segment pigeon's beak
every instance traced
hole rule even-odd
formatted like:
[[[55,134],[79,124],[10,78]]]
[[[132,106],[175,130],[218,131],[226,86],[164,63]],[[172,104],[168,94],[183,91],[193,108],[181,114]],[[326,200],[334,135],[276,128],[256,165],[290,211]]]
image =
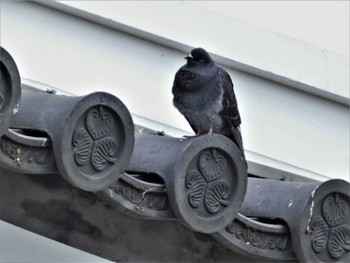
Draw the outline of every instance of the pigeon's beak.
[[[191,54],[190,54],[184,58],[187,60],[193,60],[193,58]]]

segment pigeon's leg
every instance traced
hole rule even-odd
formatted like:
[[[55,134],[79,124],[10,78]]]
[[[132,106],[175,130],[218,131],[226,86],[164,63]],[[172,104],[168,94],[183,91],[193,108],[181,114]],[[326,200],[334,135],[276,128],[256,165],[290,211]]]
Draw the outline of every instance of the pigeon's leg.
[[[213,133],[213,127],[211,123],[210,128],[208,132],[209,135],[212,135]]]

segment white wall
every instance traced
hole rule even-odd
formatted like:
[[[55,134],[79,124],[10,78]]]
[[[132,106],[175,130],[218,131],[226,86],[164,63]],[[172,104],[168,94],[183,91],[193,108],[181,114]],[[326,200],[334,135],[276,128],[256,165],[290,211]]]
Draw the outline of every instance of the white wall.
[[[260,14],[259,26],[243,23],[235,18],[239,10],[243,11],[241,2],[214,2],[215,9],[212,2],[162,1],[110,1],[106,2],[96,1],[63,1],[64,4],[44,2],[48,5],[75,15],[80,16],[128,33],[141,36],[151,41],[188,52],[189,47],[204,46],[214,54],[216,60],[224,63],[228,66],[284,83],[290,86],[311,92],[347,103],[349,102],[349,61],[348,57],[337,54],[328,49],[308,44],[303,41],[283,35],[274,31],[263,30],[259,27],[273,18],[278,11],[283,11],[282,4],[251,2],[245,5],[251,5],[251,14],[259,8]],[[309,7],[309,16],[312,12],[313,20],[320,21],[314,31],[309,31],[310,39],[321,34],[316,32],[327,20],[329,26],[335,19],[329,19],[332,8],[328,8],[328,16],[323,18],[322,23],[317,15],[318,4],[308,3],[292,3],[288,2],[283,4],[285,12],[294,13],[297,18],[291,21],[300,32],[304,31],[304,27],[300,27],[300,22],[311,23],[305,17],[305,9],[295,13],[296,8]],[[345,43],[349,41],[349,31],[344,26],[333,29],[343,38],[334,39]],[[203,5],[207,6],[216,11],[221,10],[220,14],[200,7]],[[281,26],[287,22],[283,19],[275,20]],[[322,27],[322,33],[328,37],[326,28]],[[343,12],[336,14],[339,18]],[[265,17],[263,24],[261,17]],[[227,8],[223,12],[221,8]]]
[[[225,18],[221,23],[227,22],[227,29],[234,27],[244,35],[233,52],[217,41],[222,38],[219,31],[216,38],[210,38],[209,47],[219,61],[224,63],[234,82],[243,121],[242,130],[246,149],[326,176],[349,180],[349,118],[348,95],[348,61],[344,57],[328,52],[323,53],[323,58],[319,57],[319,49],[281,37],[270,38],[270,33]],[[188,124],[172,105],[171,86],[175,72],[184,62],[185,48],[198,42],[204,47],[206,42],[195,41],[185,42],[184,34],[175,39],[169,39],[176,32],[164,22],[162,30],[158,31],[149,24],[149,32],[144,22],[149,14],[146,9],[141,9],[143,16],[134,16],[131,22],[124,19],[124,23],[138,22],[138,28],[131,28],[116,21],[87,16],[83,19],[77,17],[85,14],[75,10],[67,14],[36,4],[25,2],[1,1],[1,45],[12,54],[18,65],[22,77],[33,79],[76,94],[84,94],[102,89],[121,98],[132,112],[190,132]],[[278,60],[278,54],[282,54],[284,47],[291,51],[276,66],[273,62]],[[266,43],[275,44],[271,52],[263,52],[265,48],[269,48]],[[259,57],[249,56],[250,49],[255,54],[261,52]],[[314,71],[309,70],[313,63],[317,64]],[[196,31],[191,31],[192,37],[196,40]],[[117,9],[121,13],[127,9]],[[177,10],[181,12],[181,4]]]
[[[242,1],[219,1],[191,1],[191,4],[199,6],[219,13],[223,15],[236,18],[259,27],[264,28],[295,39],[309,43],[315,46],[349,56],[349,40],[350,25],[349,21],[350,9],[350,1],[322,1],[318,0],[312,1],[271,1],[266,0],[262,1],[258,0]]]

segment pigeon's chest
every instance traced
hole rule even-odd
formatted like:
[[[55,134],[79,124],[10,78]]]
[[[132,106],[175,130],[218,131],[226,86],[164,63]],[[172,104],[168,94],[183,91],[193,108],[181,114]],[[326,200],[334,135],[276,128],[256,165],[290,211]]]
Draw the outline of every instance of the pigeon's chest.
[[[217,93],[211,94],[202,95],[198,94],[195,96],[185,96],[183,103],[182,113],[188,120],[188,121],[200,131],[208,131],[209,128],[213,128],[215,132],[216,131],[221,129],[223,122],[221,117],[219,113],[223,110],[223,90],[219,89]]]

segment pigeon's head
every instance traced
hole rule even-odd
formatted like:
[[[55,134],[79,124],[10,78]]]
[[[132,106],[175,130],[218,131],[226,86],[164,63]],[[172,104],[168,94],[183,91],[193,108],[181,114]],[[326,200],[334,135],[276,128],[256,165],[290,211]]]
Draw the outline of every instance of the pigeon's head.
[[[189,56],[185,57],[186,61],[187,59],[187,64],[191,65],[192,66],[200,65],[204,65],[213,64],[214,63],[212,59],[205,49],[201,48],[197,48],[192,50]]]
[[[202,48],[197,48],[192,50],[189,56],[185,57],[187,63],[180,68],[175,75],[174,84],[175,89],[184,90],[188,92],[194,92],[204,88],[208,86],[208,84],[215,80],[217,76],[218,69],[214,62],[211,58],[209,54]]]

